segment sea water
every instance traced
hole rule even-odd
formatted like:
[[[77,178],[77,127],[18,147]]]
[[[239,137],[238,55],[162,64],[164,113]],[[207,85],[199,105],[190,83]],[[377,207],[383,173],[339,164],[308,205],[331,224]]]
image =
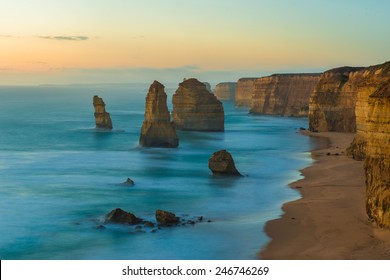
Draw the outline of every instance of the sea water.
[[[0,87],[0,259],[253,259],[269,239],[263,231],[264,223],[280,216],[282,203],[299,198],[299,194],[288,187],[289,183],[301,178],[299,170],[312,163],[309,151],[316,145],[313,139],[300,135],[297,129],[307,126],[307,119],[248,115],[248,109],[236,108],[233,103],[225,102],[225,132],[177,132],[181,143],[177,149],[143,148],[138,143],[144,115],[145,101],[148,85],[133,85]],[[104,224],[106,214],[116,208],[121,208],[143,219],[153,221],[156,209],[171,211],[180,217],[189,218],[203,216],[203,222],[192,225],[163,228],[155,231],[145,228],[140,232],[129,226]],[[232,154],[237,168],[244,176],[239,178],[214,176],[208,168],[208,160],[212,153],[225,148]],[[92,99],[95,94],[103,97],[114,126],[112,131],[95,130]],[[166,87],[169,109],[175,87]],[[136,184],[132,187],[122,185],[130,177]],[[105,229],[96,227],[103,224]]]

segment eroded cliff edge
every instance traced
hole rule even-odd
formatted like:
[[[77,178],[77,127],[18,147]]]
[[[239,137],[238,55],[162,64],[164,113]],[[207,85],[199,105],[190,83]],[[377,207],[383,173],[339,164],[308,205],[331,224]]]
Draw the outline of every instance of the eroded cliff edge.
[[[186,80],[179,84],[179,86],[172,98],[173,108],[172,116],[175,127],[180,130],[205,131],[224,131],[224,111],[222,103],[217,99],[215,95],[208,91],[204,84],[196,79],[192,78]]]
[[[214,93],[219,100],[225,100],[227,101],[234,100],[236,88],[237,88],[237,83],[233,82],[224,82],[217,84]]]
[[[312,92],[317,83],[320,79],[321,74],[275,74],[273,75],[256,79],[253,84],[253,90],[250,113],[259,114],[279,115],[289,117],[302,117],[308,115],[309,107],[309,99]]]
[[[251,106],[253,90],[254,90],[254,83],[257,78],[240,78],[237,83],[234,100],[235,100],[235,104],[236,106],[245,107],[249,107]]]

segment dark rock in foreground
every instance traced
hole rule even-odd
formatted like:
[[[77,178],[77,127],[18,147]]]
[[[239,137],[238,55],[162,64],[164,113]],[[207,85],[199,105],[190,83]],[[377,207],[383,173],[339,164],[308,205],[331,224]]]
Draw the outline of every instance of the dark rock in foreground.
[[[138,218],[133,214],[129,212],[125,212],[125,211],[119,208],[116,208],[109,213],[106,218],[106,222],[123,224],[134,225],[135,225],[141,222],[142,220]]]
[[[156,219],[157,223],[163,226],[175,225],[179,223],[180,221],[180,219],[173,213],[166,211],[160,210],[156,210]]]
[[[209,160],[208,165],[209,169],[215,174],[227,175],[236,176],[241,176],[241,175],[235,166],[234,161],[230,153],[225,150],[221,150],[214,153]]]
[[[95,111],[94,116],[95,118],[96,128],[105,129],[112,129],[112,122],[110,116],[110,115],[105,109],[105,104],[103,100],[103,99],[98,96],[94,96],[93,99],[93,103]]]

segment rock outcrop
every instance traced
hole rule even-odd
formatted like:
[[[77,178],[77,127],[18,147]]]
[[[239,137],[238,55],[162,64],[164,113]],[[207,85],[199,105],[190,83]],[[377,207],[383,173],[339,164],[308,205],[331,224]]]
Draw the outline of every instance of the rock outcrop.
[[[246,107],[250,107],[251,105],[252,100],[252,96],[254,89],[254,83],[257,78],[240,78],[237,83],[237,85],[235,93],[235,98],[234,98],[236,107],[237,106]]]
[[[174,125],[175,125],[176,129],[198,131],[224,131],[224,110],[221,102],[211,93],[207,90],[204,84],[195,79],[187,79],[181,83],[172,98],[173,108],[172,116]]]
[[[367,117],[365,121],[366,154],[365,165],[364,165],[366,177],[366,208],[368,216],[378,227],[390,228],[390,76],[388,80],[380,85],[374,93],[369,95],[365,113]],[[382,74],[386,69],[382,68],[382,72],[377,74]],[[390,66],[388,64],[387,71]]]
[[[134,225],[140,223],[142,220],[138,218],[133,214],[129,212],[125,212],[125,211],[119,208],[117,208],[113,210],[106,216],[106,222],[113,223],[125,224],[130,225]]]
[[[211,157],[208,162],[208,166],[211,171],[215,174],[226,175],[237,176],[241,176],[241,175],[237,169],[236,169],[234,161],[230,153],[225,150],[222,150],[215,152]]]
[[[237,83],[233,82],[224,82],[217,84],[214,93],[219,100],[225,100],[227,101],[234,100],[235,93],[237,85]]]
[[[162,210],[156,210],[155,216],[156,218],[157,223],[163,226],[175,225],[181,222],[180,221],[180,220],[174,213]]]
[[[320,74],[275,74],[273,75],[259,78],[254,81],[254,86],[250,112],[254,114],[260,114],[277,115],[289,117],[303,117],[308,115],[310,95],[320,78]]]
[[[179,141],[174,125],[170,122],[170,114],[167,105],[167,97],[163,85],[157,81],[154,81],[152,85],[150,86],[149,91],[146,97],[145,114],[144,121],[141,130],[141,134],[139,142],[141,146],[150,147],[178,147]]]
[[[96,128],[103,129],[112,129],[112,122],[110,116],[110,115],[105,109],[105,104],[103,100],[103,99],[98,96],[95,95],[93,98],[93,105],[95,110],[94,114],[96,126]]]
[[[355,108],[357,97],[357,87],[359,78],[356,73],[363,68],[359,67],[341,67],[324,72],[311,95],[309,107],[309,130],[316,132],[334,131],[339,132],[356,132],[356,125]]]

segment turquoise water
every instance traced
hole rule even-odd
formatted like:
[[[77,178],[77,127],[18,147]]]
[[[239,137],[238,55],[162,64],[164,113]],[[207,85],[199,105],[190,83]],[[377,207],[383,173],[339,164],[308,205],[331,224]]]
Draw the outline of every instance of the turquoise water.
[[[179,149],[145,148],[137,146],[143,118],[144,102],[148,85],[128,85],[124,86],[86,86],[0,87],[0,259],[255,259],[258,251],[269,241],[263,230],[264,223],[281,215],[281,206],[284,202],[298,198],[298,193],[287,187],[288,183],[300,178],[299,170],[312,163],[308,152],[316,144],[313,139],[297,134],[297,128],[307,126],[307,119],[247,115],[247,109],[236,108],[230,103],[224,103],[226,132],[178,132],[180,143]],[[134,233],[134,229],[126,226],[106,225],[106,229],[96,229],[108,212],[118,207],[153,222],[155,209],[168,210],[178,215],[203,216],[212,223],[205,222],[190,226],[164,228],[156,232]],[[211,154],[220,149],[227,149],[234,157],[238,170],[246,176],[240,178],[214,177],[206,165]],[[113,122],[114,130],[110,132],[95,131],[92,101],[93,94],[103,97]],[[119,185],[129,177],[135,181],[135,187]],[[174,89],[167,87],[169,104]]]

